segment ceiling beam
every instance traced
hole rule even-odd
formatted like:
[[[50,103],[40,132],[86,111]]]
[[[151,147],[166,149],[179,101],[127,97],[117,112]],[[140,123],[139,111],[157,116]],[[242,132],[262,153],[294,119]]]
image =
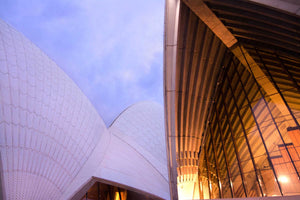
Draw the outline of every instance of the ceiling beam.
[[[288,126],[296,126],[296,123],[293,121],[288,109],[276,88],[275,87],[252,57],[242,45],[238,43],[238,41],[235,37],[226,27],[221,21],[205,3],[201,0],[196,1],[192,0],[183,0],[184,3],[207,25],[222,42],[226,45],[245,67],[247,68],[267,94],[275,104],[285,118],[288,123]]]

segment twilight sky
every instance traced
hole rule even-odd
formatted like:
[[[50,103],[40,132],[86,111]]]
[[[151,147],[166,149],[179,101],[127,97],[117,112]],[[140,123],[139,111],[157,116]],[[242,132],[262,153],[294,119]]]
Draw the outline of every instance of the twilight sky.
[[[164,0],[151,0],[147,1],[135,0],[21,0],[0,0],[0,18],[22,33],[59,65],[73,80],[90,100],[108,126],[125,108],[139,101],[152,100],[163,104],[163,40]]]

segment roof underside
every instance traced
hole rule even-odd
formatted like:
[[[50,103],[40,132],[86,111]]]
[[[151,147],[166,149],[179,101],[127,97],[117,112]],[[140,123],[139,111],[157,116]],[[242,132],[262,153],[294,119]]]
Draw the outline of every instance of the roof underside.
[[[243,1],[239,1],[239,3],[235,0],[208,0],[204,1],[207,5],[216,15],[230,31],[241,43],[246,44],[254,45],[261,48],[274,50],[281,54],[292,55],[299,58],[300,48],[300,25],[299,23],[300,17],[296,15],[283,12],[279,10],[270,8],[253,2]]]
[[[180,18],[177,53],[176,88],[176,109],[177,109],[176,113],[178,142],[177,151],[179,160],[178,161],[179,166],[187,166],[189,162],[193,165],[197,166],[197,159],[201,141],[202,134],[204,133],[205,124],[205,120],[209,111],[209,106],[211,103],[214,90],[214,84],[216,81],[218,76],[219,70],[214,70],[219,68],[225,53],[226,47],[200,19],[186,6],[182,3]],[[188,174],[192,173],[190,168],[179,168],[178,174]]]

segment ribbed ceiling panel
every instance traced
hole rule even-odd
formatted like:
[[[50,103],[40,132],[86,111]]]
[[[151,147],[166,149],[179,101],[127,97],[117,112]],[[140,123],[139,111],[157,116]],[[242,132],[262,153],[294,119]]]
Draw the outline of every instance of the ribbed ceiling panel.
[[[280,54],[284,53],[288,55],[293,55],[298,58],[300,54],[300,16],[289,13],[282,12],[282,11],[252,2],[241,0],[238,1],[234,0],[206,0],[205,2],[208,6],[239,41],[245,44],[251,44],[264,49],[272,49],[280,52]]]
[[[210,31],[204,23],[200,21],[198,17],[183,3],[181,6],[177,54],[176,85],[176,128],[178,140],[177,145],[177,156],[179,168],[178,174],[192,174],[196,173],[194,166],[197,166],[198,160],[197,160],[202,136],[205,126],[205,122],[211,102],[212,97],[224,54],[226,49],[219,39]]]

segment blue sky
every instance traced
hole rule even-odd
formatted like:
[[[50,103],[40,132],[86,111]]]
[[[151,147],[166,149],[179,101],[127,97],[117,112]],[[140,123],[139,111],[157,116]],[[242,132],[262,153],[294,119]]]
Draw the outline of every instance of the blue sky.
[[[0,0],[0,17],[21,32],[58,64],[76,83],[90,100],[108,126],[125,108],[139,101],[152,100],[163,104],[163,40],[164,6],[164,0],[151,0],[147,1],[135,0],[21,0]]]

